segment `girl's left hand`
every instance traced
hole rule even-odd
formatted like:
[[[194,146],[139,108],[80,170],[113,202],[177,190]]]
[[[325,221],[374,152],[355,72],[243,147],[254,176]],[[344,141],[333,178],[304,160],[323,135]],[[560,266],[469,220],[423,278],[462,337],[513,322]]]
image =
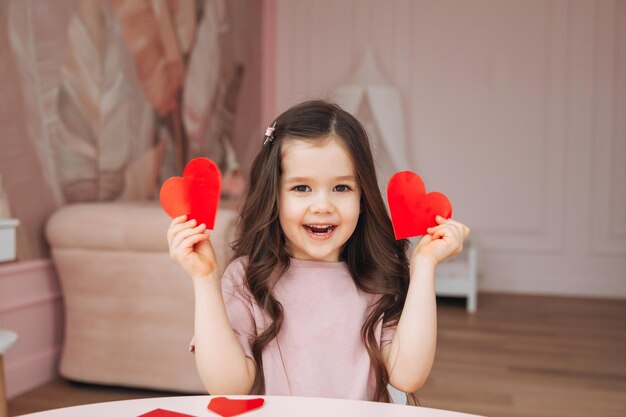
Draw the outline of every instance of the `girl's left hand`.
[[[441,216],[437,216],[436,220],[438,225],[427,229],[428,234],[424,235],[416,246],[411,257],[411,263],[415,262],[420,258],[425,258],[433,262],[435,266],[449,257],[461,252],[463,248],[463,243],[469,233],[470,229],[460,222],[450,219],[447,220]]]

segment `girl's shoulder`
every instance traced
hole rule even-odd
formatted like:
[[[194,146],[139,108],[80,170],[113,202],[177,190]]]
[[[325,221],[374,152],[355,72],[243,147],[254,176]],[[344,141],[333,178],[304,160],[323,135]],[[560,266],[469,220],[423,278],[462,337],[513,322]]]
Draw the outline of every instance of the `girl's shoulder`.
[[[241,256],[231,261],[225,269],[223,273],[222,280],[226,280],[233,281],[239,283],[243,283],[245,280],[245,271],[248,264],[248,256]]]

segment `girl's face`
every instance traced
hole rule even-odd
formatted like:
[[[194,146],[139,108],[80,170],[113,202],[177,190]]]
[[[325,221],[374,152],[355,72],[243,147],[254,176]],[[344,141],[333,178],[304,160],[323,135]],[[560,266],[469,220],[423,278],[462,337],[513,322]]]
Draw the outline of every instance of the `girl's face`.
[[[331,261],[338,261],[341,250],[354,231],[360,214],[360,189],[357,183],[353,163],[340,138],[331,134],[328,139],[317,143],[299,139],[288,139],[282,146],[282,172],[279,197],[279,220],[286,239],[286,246],[291,256],[297,259]]]

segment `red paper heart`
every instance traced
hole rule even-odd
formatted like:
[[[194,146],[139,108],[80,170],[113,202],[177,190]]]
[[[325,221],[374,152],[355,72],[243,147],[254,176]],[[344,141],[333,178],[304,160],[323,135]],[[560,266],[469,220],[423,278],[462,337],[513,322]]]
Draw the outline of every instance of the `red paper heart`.
[[[448,199],[444,194],[437,192],[426,193],[424,182],[417,174],[409,171],[403,171],[393,175],[388,184],[387,193],[392,223],[397,240],[426,234],[428,228],[438,225],[435,217],[439,215],[445,218],[451,218],[452,208]]]
[[[229,417],[238,415],[260,408],[264,403],[264,398],[242,399],[231,399],[224,397],[216,397],[211,399],[208,405],[208,409],[224,417]]]
[[[213,229],[221,191],[221,174],[216,164],[208,158],[194,158],[186,166],[183,173],[183,177],[171,177],[164,182],[160,191],[160,202],[166,213],[173,218],[186,214],[188,219],[195,219],[199,224],[204,223],[208,229]]]
[[[156,409],[144,414],[143,414],[137,417],[196,417],[191,415],[171,411],[163,409]]]

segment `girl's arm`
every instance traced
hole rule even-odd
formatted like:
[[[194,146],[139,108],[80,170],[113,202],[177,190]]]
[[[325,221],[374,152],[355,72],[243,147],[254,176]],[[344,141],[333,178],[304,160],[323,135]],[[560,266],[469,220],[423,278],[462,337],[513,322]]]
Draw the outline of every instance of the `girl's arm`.
[[[208,392],[213,395],[246,395],[250,393],[255,377],[255,365],[253,360],[246,356],[243,349],[232,328],[227,315],[221,289],[221,280],[213,273],[211,277],[193,278],[195,298],[195,355],[198,372]]]
[[[428,233],[420,240],[411,257],[410,282],[405,304],[399,320],[397,328],[391,343],[381,350],[389,376],[389,384],[404,392],[414,392],[424,384],[431,370],[435,355],[437,328],[434,271],[438,263],[462,250],[463,243],[469,232],[469,228],[458,222],[437,217],[438,226],[428,229]]]
[[[246,356],[241,345],[237,339],[227,316],[221,289],[221,280],[217,273],[217,264],[208,235],[204,233],[207,228],[203,224],[196,226],[195,220],[186,221],[186,217],[182,216],[173,220],[167,233],[170,255],[192,279],[195,297],[195,354],[197,369],[207,391],[212,395],[229,394],[248,394],[252,388],[255,375],[254,361]]]

